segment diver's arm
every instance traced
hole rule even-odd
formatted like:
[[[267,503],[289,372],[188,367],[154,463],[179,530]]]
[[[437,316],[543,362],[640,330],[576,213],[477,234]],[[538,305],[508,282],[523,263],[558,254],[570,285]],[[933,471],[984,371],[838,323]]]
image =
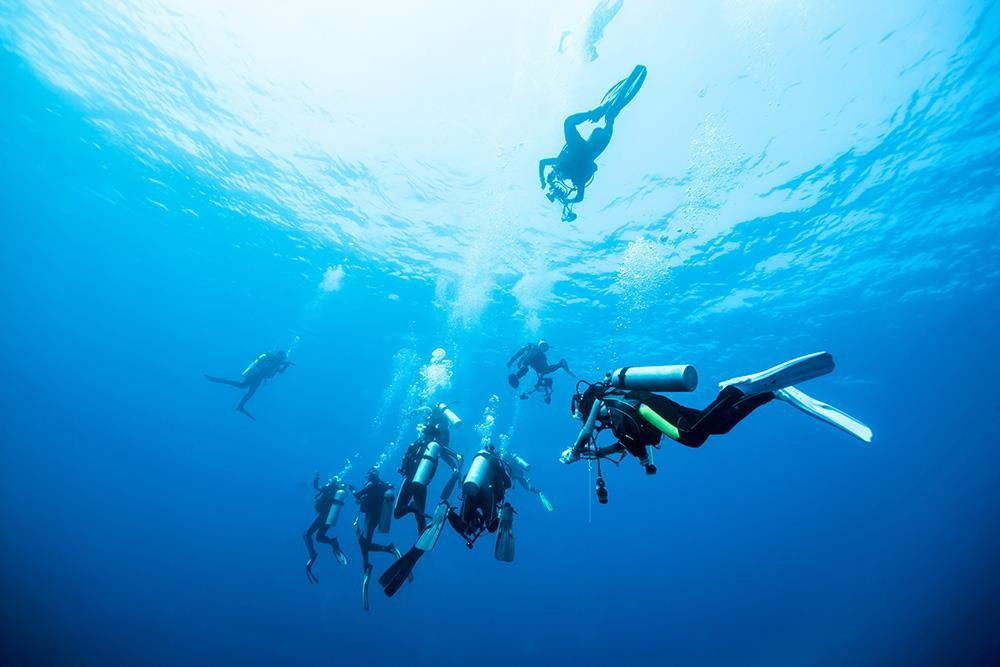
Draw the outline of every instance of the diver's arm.
[[[575,451],[580,451],[584,449],[585,445],[589,440],[594,429],[598,417],[604,403],[599,399],[595,400],[587,420],[580,432],[574,445]]]
[[[526,345],[514,354],[506,364],[508,368],[520,357],[526,353],[530,346]]]
[[[319,490],[320,489],[319,482],[319,472],[317,471],[316,470],[315,475],[313,481],[313,486],[315,490]]]
[[[539,163],[539,174],[540,184],[543,189],[545,186],[545,168],[550,166],[554,166],[558,162],[558,158],[544,158]]]

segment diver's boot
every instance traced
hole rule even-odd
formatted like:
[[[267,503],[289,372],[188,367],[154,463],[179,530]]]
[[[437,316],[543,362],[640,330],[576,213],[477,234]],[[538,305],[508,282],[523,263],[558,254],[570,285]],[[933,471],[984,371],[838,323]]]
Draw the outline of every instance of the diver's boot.
[[[858,420],[830,405],[815,399],[794,387],[790,386],[774,392],[775,397],[789,404],[803,412],[835,427],[867,443],[871,442],[873,430]]]
[[[818,352],[787,361],[764,371],[750,375],[733,378],[719,383],[720,389],[732,386],[747,397],[775,391],[786,387],[822,376],[832,372],[835,366],[832,355],[826,352]]]

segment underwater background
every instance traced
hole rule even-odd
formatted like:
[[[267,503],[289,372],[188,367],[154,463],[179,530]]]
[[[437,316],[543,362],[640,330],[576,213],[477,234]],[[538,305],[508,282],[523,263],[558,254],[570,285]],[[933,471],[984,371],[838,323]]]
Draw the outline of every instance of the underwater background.
[[[1000,7],[997,2],[739,0],[693,3],[641,1],[290,3],[0,1],[0,364],[4,367],[0,425],[0,635],[4,665],[886,665],[995,664],[1000,660],[998,331],[1000,283]],[[360,555],[348,520],[335,530],[352,563],[343,568],[321,547],[315,587],[306,583],[302,534],[313,517],[311,479],[343,470],[355,486],[382,454],[389,481],[415,426],[407,412],[427,400],[447,400],[466,422],[451,441],[469,460],[485,435],[507,436],[556,510],[515,486],[517,560],[494,561],[491,541],[471,551],[449,530],[395,598],[372,586],[372,611],[362,612]],[[620,365],[691,363],[702,385],[682,402],[700,408],[714,397],[715,382],[820,349],[832,351],[839,367],[806,389],[873,427],[870,446],[777,403],[697,450],[664,443],[652,478],[631,460],[605,468],[611,503],[595,503],[592,470],[556,460],[579,430],[568,409],[574,380],[557,372],[553,404],[520,399],[507,385],[504,363],[519,346],[544,336],[581,377],[593,380]],[[596,106],[607,89],[641,62],[650,75],[624,112],[572,225],[537,191],[537,160],[559,151],[564,116]],[[253,422],[233,411],[238,393],[204,381],[203,373],[234,376],[262,351],[281,348],[298,364],[257,392]],[[405,550],[415,537],[411,521],[399,521],[391,538]],[[376,576],[392,559],[374,553]]]

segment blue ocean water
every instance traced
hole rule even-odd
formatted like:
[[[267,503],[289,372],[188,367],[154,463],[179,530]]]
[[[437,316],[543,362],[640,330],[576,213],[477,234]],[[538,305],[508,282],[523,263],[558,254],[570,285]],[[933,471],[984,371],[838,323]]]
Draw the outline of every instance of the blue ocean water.
[[[997,298],[1000,273],[1000,9],[995,2],[723,2],[377,3],[296,3],[289,7],[173,0],[80,4],[36,0],[0,4],[0,203],[6,240],[0,246],[0,359],[5,370],[0,435],[2,659],[4,665],[510,665],[885,665],[996,664],[1000,485]],[[360,556],[349,521],[336,531],[352,563],[342,568],[321,548],[315,587],[306,583],[302,533],[313,518],[311,479],[341,471],[357,486],[382,454],[389,480],[415,428],[409,409],[429,399],[451,402],[466,422],[452,443],[470,458],[484,433],[502,436],[529,461],[555,512],[515,487],[517,559],[497,563],[488,540],[471,551],[450,531],[391,600],[373,586],[371,612],[362,612]],[[605,469],[611,503],[594,501],[593,470],[556,461],[579,429],[568,410],[573,379],[556,373],[554,402],[520,401],[506,384],[504,362],[521,344],[542,337],[587,380],[625,364],[692,363],[703,381],[685,405],[706,406],[718,381],[819,349],[835,354],[836,373],[809,383],[808,391],[870,424],[876,436],[868,446],[782,405],[770,405],[698,450],[664,443],[651,478],[632,460]],[[572,225],[537,190],[537,160],[559,151],[564,116],[589,108],[638,62],[648,66],[648,81],[615,123],[614,137]],[[256,423],[235,412],[236,391],[205,382],[202,373],[235,376],[261,351],[291,347],[296,366],[264,387],[250,404]],[[411,521],[400,521],[391,536],[404,549],[414,538]],[[377,574],[392,561],[374,553]]]

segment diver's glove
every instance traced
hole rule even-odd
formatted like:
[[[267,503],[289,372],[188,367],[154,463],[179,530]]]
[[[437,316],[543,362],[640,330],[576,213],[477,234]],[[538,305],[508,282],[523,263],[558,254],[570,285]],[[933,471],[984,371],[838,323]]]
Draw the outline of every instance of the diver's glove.
[[[570,464],[577,461],[581,458],[580,452],[576,448],[571,446],[562,452],[559,458],[560,462],[566,464]]]

